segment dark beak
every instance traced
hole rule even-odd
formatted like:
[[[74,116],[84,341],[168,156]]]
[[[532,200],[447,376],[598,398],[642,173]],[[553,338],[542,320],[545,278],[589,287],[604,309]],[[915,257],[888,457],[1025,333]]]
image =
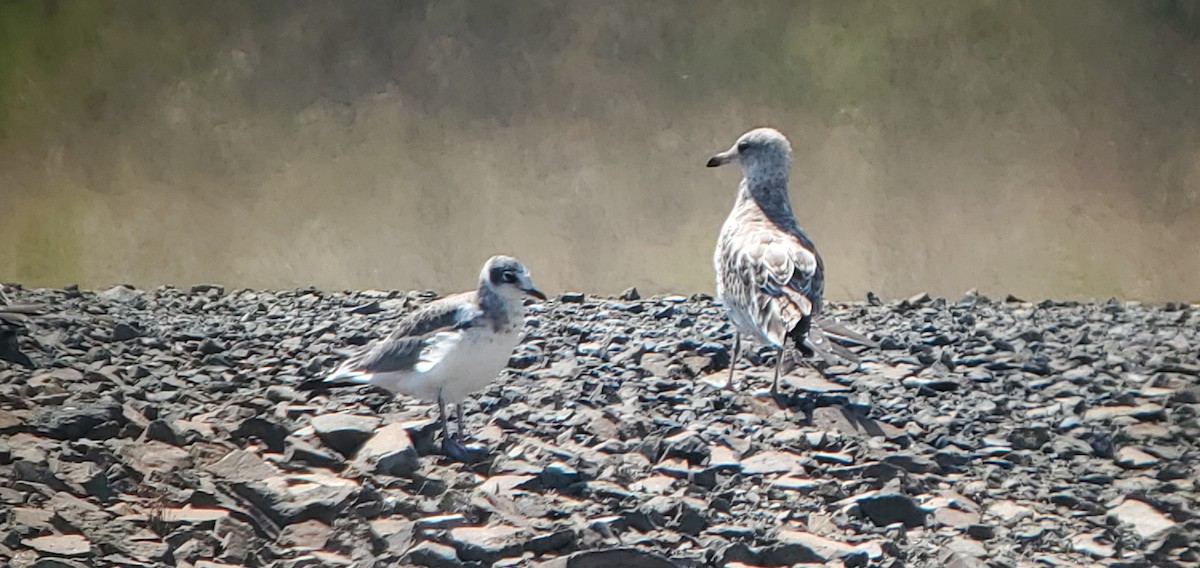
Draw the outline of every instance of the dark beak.
[[[523,288],[522,290],[527,294],[543,301],[545,301],[547,298],[545,294],[535,288]]]
[[[730,150],[715,155],[710,158],[707,163],[707,167],[716,167],[727,164],[733,160],[736,155],[736,150]]]

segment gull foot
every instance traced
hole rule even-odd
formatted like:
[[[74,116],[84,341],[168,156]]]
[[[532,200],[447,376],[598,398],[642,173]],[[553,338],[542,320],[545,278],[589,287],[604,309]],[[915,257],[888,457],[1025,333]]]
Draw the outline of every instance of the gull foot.
[[[487,457],[488,453],[488,448],[481,446],[469,446],[464,444],[459,440],[453,437],[443,438],[442,445],[443,451],[446,456],[456,461],[467,464],[478,463]]]

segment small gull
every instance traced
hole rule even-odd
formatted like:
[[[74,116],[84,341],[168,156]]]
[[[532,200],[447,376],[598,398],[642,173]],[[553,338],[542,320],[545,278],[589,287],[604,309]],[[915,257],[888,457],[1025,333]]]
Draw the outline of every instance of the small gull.
[[[29,369],[36,368],[36,364],[25,354],[21,351],[19,343],[19,336],[24,333],[31,316],[41,314],[41,306],[31,304],[11,305],[3,289],[0,287],[0,360],[18,364]]]
[[[373,385],[393,393],[438,403],[444,450],[453,458],[464,460],[468,450],[463,444],[462,400],[487,385],[504,369],[520,339],[525,314],[524,297],[531,296],[545,300],[545,295],[534,287],[527,268],[515,258],[494,255],[480,271],[478,290],[455,294],[430,303],[401,320],[395,330],[386,338],[368,345],[350,357],[320,383],[324,386]],[[457,428],[453,438],[448,431],[446,407],[447,403],[455,405]]]
[[[732,387],[735,363],[740,355],[742,335],[748,336],[752,342],[776,346],[778,353],[771,394],[776,397],[784,350],[788,339],[808,358],[816,354],[829,361],[836,355],[857,362],[850,350],[826,340],[825,333],[861,345],[873,345],[870,340],[847,329],[834,321],[820,318],[824,286],[824,264],[813,243],[800,226],[793,213],[788,194],[788,182],[792,152],[789,140],[774,128],[757,128],[742,135],[729,150],[715,155],[706,163],[709,168],[737,162],[743,173],[735,203],[720,232],[714,258],[718,299],[722,302],[735,327],[734,344],[727,387]]]

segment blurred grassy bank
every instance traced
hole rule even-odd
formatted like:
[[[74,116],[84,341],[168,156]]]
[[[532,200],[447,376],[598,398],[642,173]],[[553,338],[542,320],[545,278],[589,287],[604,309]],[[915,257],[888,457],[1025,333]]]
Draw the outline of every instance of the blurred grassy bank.
[[[0,4],[0,280],[48,286],[216,282],[248,287],[466,288],[488,255],[503,251],[524,259],[549,291],[712,291],[711,248],[733,198],[736,171],[705,169],[704,161],[752,125],[773,124],[790,135],[797,154],[791,191],[798,215],[826,258],[831,298],[860,298],[868,289],[893,298],[922,290],[954,296],[972,287],[999,296],[1200,300],[1200,3],[1181,1],[768,2],[531,0],[511,3],[458,0],[387,2],[71,2],[11,0]]]

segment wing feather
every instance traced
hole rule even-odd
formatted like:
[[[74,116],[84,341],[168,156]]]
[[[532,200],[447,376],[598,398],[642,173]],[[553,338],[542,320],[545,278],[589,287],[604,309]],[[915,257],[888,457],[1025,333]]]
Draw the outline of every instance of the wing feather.
[[[369,381],[372,374],[412,370],[426,372],[436,366],[458,344],[464,330],[474,325],[482,313],[475,305],[469,293],[462,293],[429,303],[402,320],[388,337],[369,345],[342,363],[327,380],[334,381],[357,378]]]
[[[818,260],[815,254],[787,235],[764,231],[759,231],[754,238],[741,241],[747,245],[734,252],[735,273],[747,280],[750,304],[750,316],[772,341],[779,345],[783,344],[785,337],[814,314],[813,292],[820,277]]]

